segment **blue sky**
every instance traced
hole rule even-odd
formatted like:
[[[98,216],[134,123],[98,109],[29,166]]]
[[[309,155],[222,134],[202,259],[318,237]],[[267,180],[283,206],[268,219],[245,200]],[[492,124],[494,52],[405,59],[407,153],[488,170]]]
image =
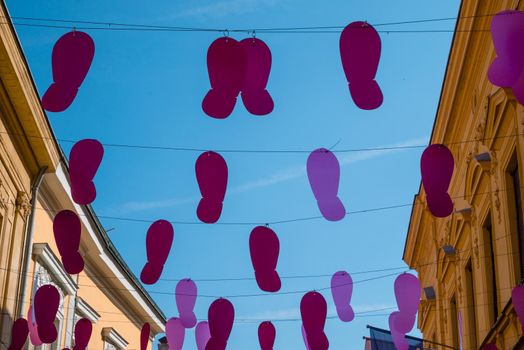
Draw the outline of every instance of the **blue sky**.
[[[57,136],[64,139],[97,138],[100,142],[222,149],[313,149],[335,145],[335,149],[427,144],[431,132],[451,40],[452,33],[382,33],[382,55],[377,76],[384,95],[384,104],[375,111],[358,110],[351,100],[338,54],[338,34],[258,34],[272,50],[273,65],[268,88],[275,102],[275,111],[267,117],[251,116],[240,102],[227,120],[213,120],[202,113],[201,102],[209,87],[205,57],[209,44],[221,34],[203,32],[187,33],[88,31],[96,43],[94,63],[73,105],[63,113],[47,113]],[[267,0],[175,1],[77,1],[55,0],[36,2],[7,0],[11,16],[55,18],[200,27],[235,28],[342,25],[359,20],[378,23],[430,18],[456,17],[459,1],[328,1]],[[405,266],[401,259],[411,207],[351,215],[336,224],[321,219],[270,226],[280,237],[281,249],[278,270],[282,276],[328,274],[339,270],[358,271]],[[194,163],[199,153],[155,150],[108,148],[96,179],[98,197],[93,207],[100,216],[196,221],[196,208],[200,195],[194,173]],[[229,184],[221,222],[263,222],[320,215],[305,174],[306,154],[242,154],[223,154],[229,166]],[[411,203],[419,185],[420,149],[340,154],[341,170],[340,196],[348,211]],[[203,225],[175,225],[175,240],[162,278],[232,278],[253,276],[247,241],[253,226]],[[274,349],[304,349],[299,322],[277,320],[299,317],[300,293],[232,299],[238,319],[272,319],[278,332]],[[40,94],[51,82],[50,56],[53,44],[67,29],[16,27]],[[139,274],[145,260],[144,241],[148,224],[105,219],[101,220],[132,270]],[[359,317],[347,325],[333,318],[327,321],[325,330],[333,349],[361,348],[367,324],[387,328],[387,316]],[[392,276],[355,284],[352,303],[357,312],[395,306]],[[231,295],[260,293],[254,281],[198,282],[199,292],[205,295]],[[228,348],[258,348],[257,323],[238,323],[234,326]],[[163,281],[147,288],[168,316],[175,316],[174,296],[155,293],[174,292],[175,281]],[[329,286],[329,277],[283,280],[282,292],[318,289]],[[454,21],[387,27],[391,29],[454,29]],[[196,317],[206,318],[211,297],[197,299]],[[186,333],[185,349],[196,349],[192,329]],[[354,281],[385,275],[390,272],[354,275]],[[332,316],[334,311],[329,291],[323,291]],[[68,155],[71,143],[61,144]],[[247,35],[231,35],[240,40]]]

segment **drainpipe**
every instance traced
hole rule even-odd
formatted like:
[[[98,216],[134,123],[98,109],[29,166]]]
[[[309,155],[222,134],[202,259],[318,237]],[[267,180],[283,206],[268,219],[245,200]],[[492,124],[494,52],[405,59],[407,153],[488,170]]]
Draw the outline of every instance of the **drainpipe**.
[[[22,260],[22,270],[20,276],[20,298],[18,302],[18,313],[19,317],[25,317],[23,310],[23,304],[25,300],[27,281],[29,278],[28,273],[30,265],[32,250],[32,243],[34,231],[34,219],[38,194],[43,177],[47,169],[47,165],[40,168],[40,169],[33,183],[31,190],[31,209],[28,220],[26,224],[26,228]]]

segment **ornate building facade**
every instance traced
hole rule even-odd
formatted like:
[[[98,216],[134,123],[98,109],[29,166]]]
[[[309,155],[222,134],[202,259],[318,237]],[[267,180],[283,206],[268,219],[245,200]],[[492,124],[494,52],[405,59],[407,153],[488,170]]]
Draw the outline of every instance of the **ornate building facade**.
[[[496,343],[499,349],[521,349],[524,345],[521,339],[521,328],[511,302],[511,290],[524,279],[524,217],[522,192],[524,161],[524,107],[517,103],[511,91],[494,86],[487,80],[487,72],[495,54],[489,30],[491,15],[506,9],[524,10],[524,2],[515,0],[486,1],[480,0],[465,0],[461,5],[430,143],[443,143],[452,151],[455,159],[454,171],[449,191],[454,203],[454,213],[446,218],[437,219],[427,210],[423,186],[415,197],[403,257],[404,261],[417,271],[424,291],[418,315],[418,326],[427,340],[459,349],[461,345],[468,350],[479,349],[489,343]],[[446,348],[428,343],[427,348]]]
[[[88,318],[93,324],[93,331],[88,348],[109,350],[140,349],[139,339],[142,325],[147,321],[151,326],[150,349],[155,335],[163,331],[165,326],[165,316],[129,269],[114,247],[91,207],[77,205],[71,200],[67,161],[56,140],[41,104],[26,61],[4,3],[0,0],[0,15],[4,20],[0,27],[0,309],[0,340],[2,349],[10,344],[12,322],[20,317],[27,318],[34,294],[39,286],[46,284],[54,284],[60,292],[60,306],[55,322],[59,336],[54,344],[34,345],[27,341],[26,347],[44,350],[72,348],[74,344],[74,325],[81,318]],[[75,211],[81,220],[82,230],[80,250],[85,262],[85,270],[77,275],[70,275],[63,269],[54,239],[52,224],[55,213],[65,209]]]

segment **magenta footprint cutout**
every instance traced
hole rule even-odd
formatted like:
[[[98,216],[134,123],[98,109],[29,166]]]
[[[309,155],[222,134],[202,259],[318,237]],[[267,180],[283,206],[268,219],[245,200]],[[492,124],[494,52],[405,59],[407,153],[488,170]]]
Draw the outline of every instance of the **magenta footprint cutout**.
[[[104,149],[102,145],[99,141],[92,139],[86,139],[76,142],[70,151],[69,166],[69,171],[70,177],[72,197],[76,204],[84,205],[92,203],[96,197],[96,189],[93,180],[101,163],[104,153]]]
[[[223,119],[228,117],[233,111],[244,80],[246,65],[246,60],[245,53],[239,42],[232,38],[228,37],[222,37],[214,41],[210,46],[207,53],[207,60],[208,72],[211,88],[206,95],[202,103],[202,110],[209,116],[218,119]]]
[[[348,83],[351,96],[354,102],[360,109],[367,110],[372,110],[377,108],[383,103],[383,96],[380,88],[375,78],[381,54],[381,40],[377,31],[370,24],[359,21],[348,24],[342,32],[340,38],[339,45],[342,64]]]
[[[409,348],[409,344],[405,338],[405,334],[404,334],[400,332],[396,329],[397,319],[399,313],[400,312],[396,311],[391,313],[388,319],[389,326],[393,342],[397,350],[408,350]]]
[[[234,318],[234,308],[230,301],[223,298],[215,300],[210,306],[208,312],[208,321],[210,334],[211,336],[206,345],[205,350],[225,350],[227,346],[227,342],[233,326]]]
[[[55,217],[53,221],[53,230],[56,244],[60,254],[62,263],[67,273],[72,274],[78,274],[84,269],[84,261],[79,252],[80,241],[81,237],[81,224],[79,219],[75,212],[68,210],[61,210]]]
[[[327,304],[323,296],[317,292],[308,292],[303,297],[300,304],[300,309],[302,322],[310,350],[327,350],[329,347],[329,342],[324,330],[327,313]]]
[[[33,319],[33,307],[34,306],[30,305],[28,310],[27,317],[28,326],[29,332],[30,343],[36,346],[39,346],[43,344],[38,335],[38,329],[36,323]]]
[[[399,311],[396,317],[395,329],[401,333],[406,334],[410,332],[414,326],[417,313],[420,302],[421,294],[421,288],[420,283],[417,277],[408,273],[403,273],[397,277],[394,283],[394,291]]]
[[[13,324],[11,331],[11,342],[7,350],[22,350],[27,340],[29,332],[27,320],[23,318],[18,318]]]
[[[306,332],[302,323],[301,327],[301,331],[305,347],[307,350],[311,350],[311,346],[310,348],[307,338]]]
[[[150,324],[146,322],[147,323],[144,323],[141,329],[140,336],[140,350],[147,350],[148,342],[149,344],[150,333],[151,331]]]
[[[273,350],[273,348],[276,336],[276,330],[273,324],[269,321],[265,321],[259,324],[258,330],[258,334],[259,342],[261,350]]]
[[[166,324],[166,337],[168,341],[169,346],[169,350],[181,350],[183,346],[185,335],[185,329],[182,324],[179,318],[173,317],[168,320]]]
[[[203,153],[197,158],[195,166],[196,176],[199,187],[202,197],[197,208],[197,215],[200,220],[205,223],[215,223],[220,217],[226,192],[228,177],[228,170],[227,163],[221,155],[212,151],[208,151]]]
[[[433,216],[440,218],[449,216],[453,211],[453,203],[447,191],[453,174],[454,162],[453,156],[450,150],[445,146],[441,144],[434,144],[427,147],[423,153],[421,159],[421,173],[423,186],[426,193],[427,206]]]
[[[60,300],[60,295],[56,288],[52,285],[47,284],[38,288],[35,294],[34,301],[34,309],[39,338],[44,343],[49,344],[54,342],[57,338],[57,330],[54,323],[58,309]]]
[[[343,219],[346,213],[345,208],[338,196],[338,191],[340,176],[340,168],[339,163],[335,155],[330,151],[324,148],[320,148],[313,151],[309,156],[307,162],[307,173],[311,188],[316,199],[320,212],[325,219],[331,221],[338,221]]]
[[[85,350],[88,348],[88,344],[92,333],[92,325],[91,321],[85,318],[82,318],[76,323],[74,331],[75,339],[75,344],[72,350]]]
[[[192,328],[196,326],[197,321],[195,313],[193,311],[196,303],[197,293],[197,287],[195,283],[190,279],[183,279],[178,282],[175,291],[175,297],[177,308],[179,312],[179,317],[182,324],[185,328]]]
[[[351,276],[345,271],[339,271],[332,275],[331,282],[331,291],[338,316],[341,321],[345,322],[349,322],[353,320],[355,316],[353,309],[350,304],[352,295],[353,287],[353,282]]]
[[[209,326],[207,321],[201,321],[196,325],[195,332],[195,339],[197,347],[198,350],[205,350],[207,342],[208,342],[211,336],[210,333]]]
[[[524,285],[518,285],[512,289],[511,300],[512,298],[512,303],[516,313],[521,326],[522,331],[524,332]]]
[[[277,292],[281,287],[281,280],[276,270],[279,254],[279,239],[275,232],[268,227],[262,226],[257,226],[251,231],[249,242],[251,260],[255,273],[255,278],[260,289],[267,292]]]
[[[261,116],[266,115],[272,112],[274,107],[274,103],[272,98],[266,88],[271,69],[272,58],[270,49],[262,40],[255,38],[247,38],[239,42],[244,50],[246,58],[246,65],[245,74],[241,91],[241,96],[245,107],[251,114]]]
[[[498,13],[492,17],[491,26],[491,33],[492,39],[497,56],[491,65],[488,71],[488,78],[492,84],[505,88],[511,88],[518,102],[524,106],[524,47],[521,42],[524,42],[524,12],[520,11],[507,10]]]
[[[165,220],[156,220],[149,228],[146,235],[146,247],[147,261],[141,272],[140,278],[143,283],[150,285],[156,283],[160,277],[171,248],[174,237],[174,231],[171,223]]]
[[[52,112],[61,112],[68,108],[74,100],[80,87],[88,72],[94,56],[95,47],[92,39],[88,34],[78,31],[73,31],[64,35],[55,43],[52,53],[52,62],[53,82],[47,90],[42,98],[42,105],[45,110]]]

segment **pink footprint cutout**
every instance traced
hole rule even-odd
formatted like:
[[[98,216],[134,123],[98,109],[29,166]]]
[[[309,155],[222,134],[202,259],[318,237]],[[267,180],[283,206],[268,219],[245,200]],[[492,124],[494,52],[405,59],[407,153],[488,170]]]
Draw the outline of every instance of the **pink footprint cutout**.
[[[317,202],[320,211],[324,218],[330,221],[338,221],[344,218],[346,213],[344,206],[338,196],[338,191],[340,176],[340,168],[339,163],[335,155],[330,151],[324,148],[320,148],[313,151],[309,156],[307,162],[307,172],[310,185]]]
[[[441,144],[434,144],[427,147],[423,153],[421,159],[421,171],[423,187],[426,193],[427,204],[429,209],[433,216],[441,218],[449,216],[453,211],[453,203],[447,191],[453,174],[454,162],[453,156],[450,150],[445,146]]]
[[[524,332],[524,285],[518,285],[512,289],[511,300],[512,298],[512,303],[520,323],[522,331]]]
[[[349,322],[353,320],[355,316],[353,309],[350,304],[352,295],[353,287],[353,282],[351,276],[345,271],[339,271],[332,275],[331,282],[331,291],[333,298],[334,303],[336,307],[337,314],[340,320],[344,322]]]
[[[13,324],[11,331],[11,342],[7,350],[22,350],[26,342],[29,332],[28,325],[27,321],[23,318],[18,318]]]
[[[179,318],[174,317],[169,319],[166,325],[166,335],[168,342],[169,350],[181,350],[183,346],[185,335],[185,329],[182,324]]]
[[[74,331],[75,337],[75,344],[72,350],[86,350],[92,333],[92,325],[91,321],[85,318],[82,318],[76,323]]]
[[[242,87],[246,68],[246,60],[245,53],[239,42],[232,38],[228,37],[223,37],[215,40],[210,46],[207,55],[207,61],[208,71],[211,88],[206,95],[202,103],[202,109],[208,116],[219,119],[227,118],[232,112],[236,103],[236,99]]]
[[[70,274],[78,274],[84,269],[84,261],[79,252],[80,241],[81,237],[81,224],[79,219],[75,212],[68,210],[61,210],[55,217],[53,221],[53,230],[56,244],[59,251],[64,269]]]
[[[306,332],[302,323],[301,327],[301,331],[304,343],[305,346],[307,350],[311,350],[311,349],[308,343]]]
[[[201,321],[196,325],[195,332],[195,340],[197,345],[197,349],[200,350],[205,350],[207,342],[208,342],[211,336],[210,333],[209,326],[207,321]]]
[[[43,344],[38,335],[38,330],[37,325],[33,320],[33,307],[34,306],[30,305],[28,310],[27,317],[29,332],[29,336],[31,344],[35,346],[39,346]]]
[[[202,197],[197,208],[197,215],[200,220],[205,223],[215,223],[219,219],[221,214],[227,186],[228,172],[227,163],[221,155],[212,151],[208,151],[201,154],[198,158],[195,165],[196,177]]]
[[[151,331],[150,324],[146,322],[147,323],[144,323],[141,329],[140,338],[140,350],[147,350],[147,348],[149,341]]]
[[[255,278],[260,289],[267,292],[275,292],[281,289],[281,280],[276,270],[279,254],[279,240],[275,232],[268,227],[258,226],[251,231],[249,242],[252,264],[255,271]]]
[[[197,293],[197,287],[193,280],[189,279],[183,279],[178,282],[175,291],[175,296],[177,308],[179,312],[180,321],[185,328],[194,328],[197,322],[196,316],[193,310],[196,303]]]
[[[247,62],[242,88],[241,96],[245,107],[252,114],[261,116],[271,113],[274,107],[274,103],[269,93],[266,88],[270,73],[272,60],[270,48],[261,40],[256,38],[247,38],[239,42],[245,52]]]
[[[34,303],[35,318],[38,326],[38,336],[43,343],[49,344],[54,342],[57,338],[57,331],[54,323],[58,309],[60,300],[60,295],[56,288],[52,285],[47,284],[38,288],[35,294]]]
[[[226,350],[227,342],[233,326],[234,318],[234,308],[230,301],[223,298],[215,300],[210,306],[208,312],[208,323],[211,337],[209,339],[204,350]]]
[[[376,71],[377,71],[381,52],[381,41],[378,33],[369,23],[359,21],[348,24],[342,32],[340,39],[339,45],[342,64],[348,83],[351,96],[355,104],[360,108],[366,110],[370,110],[378,108],[383,103],[383,96],[380,88],[375,79]]]
[[[69,161],[69,171],[70,177],[72,198],[77,204],[84,205],[92,203],[96,197],[96,189],[93,180],[100,165],[104,154],[104,149],[102,145],[99,141],[92,139],[85,139],[77,142],[71,149]]]
[[[394,283],[394,288],[395,296],[399,310],[399,312],[396,317],[395,329],[401,333],[406,334],[410,332],[414,326],[416,316],[420,302],[421,294],[421,288],[420,283],[417,277],[408,273],[403,273],[397,277]]]
[[[157,220],[148,229],[146,237],[146,245],[147,261],[142,270],[140,278],[143,283],[148,285],[156,283],[160,277],[171,248],[174,237],[174,231],[171,223],[165,220]]]
[[[329,342],[327,337],[324,332],[324,328],[327,314],[327,303],[321,294],[317,292],[308,292],[303,297],[300,304],[302,323],[307,337],[307,341],[311,350],[327,350],[329,347]]]
[[[70,106],[77,94],[78,90],[86,76],[93,60],[95,48],[93,40],[88,34],[78,31],[74,31],[66,34],[59,38],[53,48],[52,57],[53,82],[45,93],[42,99],[42,105],[45,110],[52,112],[62,112]]]
[[[396,329],[397,319],[399,312],[397,311],[391,313],[388,320],[390,330],[393,341],[394,344],[397,350],[408,350],[409,348],[409,344],[405,338],[405,334],[404,334],[400,332]]]
[[[506,10],[498,13],[492,17],[491,28],[492,39],[497,56],[491,65],[488,71],[488,78],[492,84],[500,87],[511,88],[516,98],[520,104],[524,105],[524,48],[522,44],[524,37],[524,12],[518,11]]]
[[[258,330],[258,334],[259,342],[261,350],[273,350],[273,348],[276,336],[276,330],[273,324],[269,321],[265,321],[259,324]]]

